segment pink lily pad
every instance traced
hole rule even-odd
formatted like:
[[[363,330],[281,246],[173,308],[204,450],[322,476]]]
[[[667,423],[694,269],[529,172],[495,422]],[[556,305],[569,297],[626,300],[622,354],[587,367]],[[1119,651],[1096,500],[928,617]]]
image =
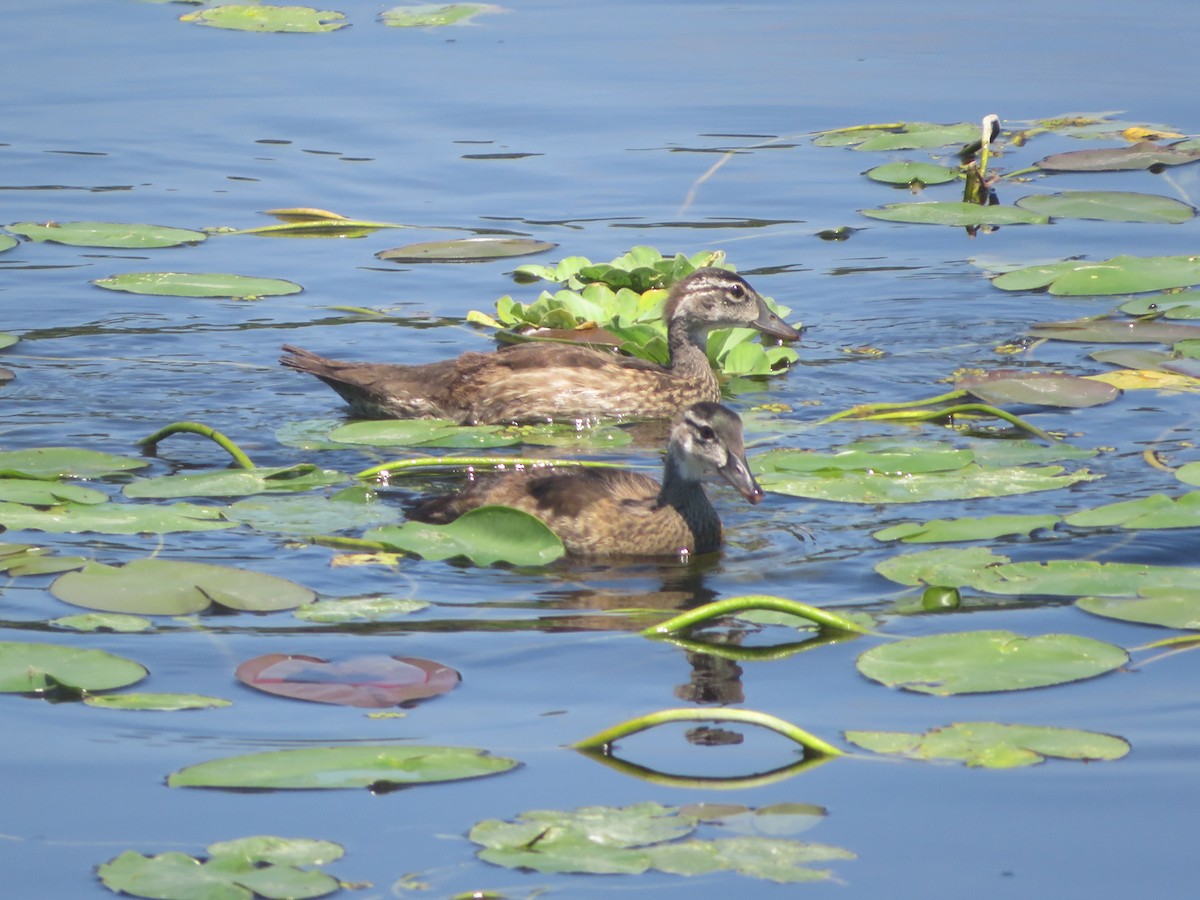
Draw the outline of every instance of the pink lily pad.
[[[458,671],[433,661],[417,658],[377,655],[367,655],[336,662],[310,656],[274,653],[259,656],[242,663],[236,670],[236,677],[246,685],[269,693],[301,700],[366,708],[387,708],[448,693],[461,681]]]

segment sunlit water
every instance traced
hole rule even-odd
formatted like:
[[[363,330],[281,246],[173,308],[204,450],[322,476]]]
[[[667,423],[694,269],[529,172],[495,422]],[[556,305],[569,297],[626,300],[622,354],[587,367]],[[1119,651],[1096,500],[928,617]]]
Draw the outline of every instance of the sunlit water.
[[[130,221],[189,227],[267,225],[266,208],[308,206],[419,227],[351,240],[212,238],[201,246],[136,253],[26,243],[0,257],[0,328],[25,339],[2,357],[18,378],[3,388],[0,431],[5,449],[70,444],[119,453],[169,421],[197,419],[230,434],[263,466],[311,461],[352,472],[380,457],[351,451],[297,451],[275,440],[279,425],[342,415],[332,391],[275,365],[280,343],[296,343],[335,357],[423,362],[490,345],[487,334],[460,325],[416,328],[358,319],[330,307],[373,306],[420,325],[461,317],[519,289],[506,275],[513,262],[401,267],[373,258],[385,248],[448,236],[440,227],[513,230],[561,245],[543,260],[577,254],[604,261],[642,243],[670,252],[718,249],[809,327],[792,373],[738,390],[732,405],[785,404],[793,410],[751,425],[752,453],[778,445],[826,450],[895,428],[810,423],[853,403],[930,396],[956,367],[997,365],[993,347],[1022,335],[1029,323],[1108,311],[1107,302],[1007,294],[991,288],[970,259],[1028,262],[1057,255],[1194,252],[1197,227],[1064,222],[967,238],[960,230],[869,223],[855,210],[905,198],[858,177],[879,158],[811,146],[809,131],[868,122],[974,120],[992,111],[1011,121],[1074,111],[1128,110],[1129,119],[1197,128],[1189,86],[1198,82],[1189,11],[1169,2],[1098,3],[1046,19],[1044,5],[1020,2],[992,11],[950,3],[708,3],[512,4],[472,27],[401,32],[377,24],[378,4],[340,3],[354,26],[330,35],[247,35],[181,24],[182,5],[76,0],[8,10],[0,36],[6,95],[0,151],[3,221]],[[872,567],[897,551],[868,537],[872,529],[910,518],[1072,509],[1176,487],[1139,457],[1151,442],[1191,438],[1194,402],[1139,392],[1105,408],[1050,419],[1085,445],[1114,448],[1094,464],[1107,479],[1053,494],[913,509],[849,507],[772,495],[753,509],[723,486],[711,490],[731,538],[725,555],[690,571],[671,566],[571,566],[531,573],[407,561],[396,570],[329,567],[330,552],[240,530],[164,538],[160,552],[289,576],[328,597],[381,593],[443,604],[407,623],[355,630],[304,626],[289,615],[212,617],[147,636],[45,634],[44,620],[74,611],[29,578],[4,588],[1,639],[51,639],[132,656],[152,671],[145,690],[211,693],[236,699],[232,709],[199,713],[125,713],[4,698],[5,897],[100,897],[91,867],[127,849],[200,853],[209,842],[258,833],[320,837],[347,845],[340,877],[375,884],[356,896],[388,896],[397,877],[419,871],[437,897],[480,887],[522,894],[550,882],[569,896],[610,896],[625,879],[549,879],[482,866],[462,836],[473,822],[532,809],[641,802],[816,803],[831,815],[806,838],[849,848],[861,858],[835,865],[844,894],[949,897],[1177,895],[1193,875],[1187,797],[1196,790],[1195,661],[1186,653],[1145,669],[1054,690],[950,699],[896,694],[856,675],[856,641],[777,661],[715,665],[629,634],[630,622],[603,611],[638,606],[668,608],[747,593],[772,593],[825,605],[882,605],[898,593]],[[659,708],[715,699],[772,712],[830,739],[849,728],[915,730],[969,718],[1056,724],[1122,734],[1135,748],[1120,764],[1050,764],[1010,773],[844,759],[769,786],[724,793],[657,786],[606,769],[561,747],[612,723]],[[526,764],[505,777],[372,796],[365,792],[252,794],[166,789],[166,774],[206,758],[260,749],[391,738],[489,748]],[[464,673],[460,688],[397,719],[368,721],[360,711],[257,696],[232,680],[238,662],[268,651],[342,657],[370,651],[434,658]],[[795,761],[790,745],[750,730],[736,747],[694,748],[677,729],[632,739],[623,748],[651,769],[712,776],[763,772]],[[178,300],[99,291],[90,280],[140,270],[231,272],[296,280],[304,294],[252,302]],[[1093,619],[1068,606],[1006,605],[966,616],[898,619],[890,630],[914,635],[961,627],[1080,633],[1132,647],[1164,632]],[[1074,555],[1164,564],[1192,564],[1195,538],[1182,534],[1055,536],[995,545],[1015,559]],[[645,877],[627,881],[633,891],[789,896],[797,889],[729,877]],[[159,551],[159,539],[5,535],[116,562]],[[1081,176],[1070,184],[1196,197],[1195,167],[1169,175]],[[165,442],[152,472],[225,464],[223,452],[196,437]],[[1014,364],[1094,372],[1086,347],[1049,343]],[[818,230],[858,227],[849,241],[820,241]],[[1051,138],[1022,159],[1076,146]],[[626,458],[654,467],[653,449],[633,449]],[[858,346],[885,351],[878,360],[844,352]],[[930,425],[910,433],[922,441],[945,437]]]

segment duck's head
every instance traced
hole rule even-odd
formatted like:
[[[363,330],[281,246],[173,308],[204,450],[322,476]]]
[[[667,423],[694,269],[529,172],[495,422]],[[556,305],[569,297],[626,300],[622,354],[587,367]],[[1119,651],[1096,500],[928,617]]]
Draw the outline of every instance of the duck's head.
[[[751,473],[745,458],[742,420],[738,415],[723,405],[713,402],[700,402],[686,408],[673,425],[669,443],[667,464],[675,478],[685,481],[698,482],[707,474],[718,475],[734,487],[754,505],[763,499],[764,493]]]
[[[705,267],[694,271],[673,286],[662,313],[670,331],[681,327],[693,341],[701,346],[709,330],[727,327],[752,327],[767,335],[786,341],[797,341],[801,334],[770,310],[763,299],[746,280],[734,273],[719,268]]]

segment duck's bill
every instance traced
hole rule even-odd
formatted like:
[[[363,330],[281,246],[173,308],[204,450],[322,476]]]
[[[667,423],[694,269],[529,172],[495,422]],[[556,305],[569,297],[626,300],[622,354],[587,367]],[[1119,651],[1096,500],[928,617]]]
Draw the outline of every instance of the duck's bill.
[[[799,331],[786,323],[776,314],[771,311],[765,304],[760,302],[760,308],[758,318],[751,324],[754,328],[767,335],[786,341],[796,341],[800,339],[801,335]]]
[[[749,470],[744,459],[736,456],[731,456],[727,464],[719,469],[719,474],[751,503],[757,505],[763,498],[765,494]]]

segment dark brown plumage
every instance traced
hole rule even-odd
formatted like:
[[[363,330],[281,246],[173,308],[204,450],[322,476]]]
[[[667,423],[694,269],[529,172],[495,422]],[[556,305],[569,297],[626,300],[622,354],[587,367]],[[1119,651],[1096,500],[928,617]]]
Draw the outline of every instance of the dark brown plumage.
[[[457,494],[429,498],[412,505],[410,517],[419,521],[444,524],[471,510],[488,504],[514,507],[540,518],[561,538],[569,554],[581,556],[678,556],[715,551],[724,543],[721,523],[700,482],[706,474],[718,474],[752,503],[758,503],[764,494],[748,468],[744,454],[742,423],[737,415],[719,403],[701,402],[688,407],[675,422],[669,441],[662,485],[645,475],[621,470],[595,469],[558,469],[547,473],[515,472],[482,479]]]
[[[746,326],[783,340],[797,340],[800,333],[773,314],[752,287],[738,275],[716,268],[700,268],[675,284],[664,307],[670,360],[667,366],[593,349],[560,344],[532,343],[511,346],[494,353],[469,352],[453,359],[415,366],[335,361],[287,344],[280,364],[316,376],[340,394],[355,414],[370,418],[444,417],[464,424],[590,420],[601,418],[670,418],[692,402],[720,400],[719,387],[704,350],[708,332],[717,327]]]

